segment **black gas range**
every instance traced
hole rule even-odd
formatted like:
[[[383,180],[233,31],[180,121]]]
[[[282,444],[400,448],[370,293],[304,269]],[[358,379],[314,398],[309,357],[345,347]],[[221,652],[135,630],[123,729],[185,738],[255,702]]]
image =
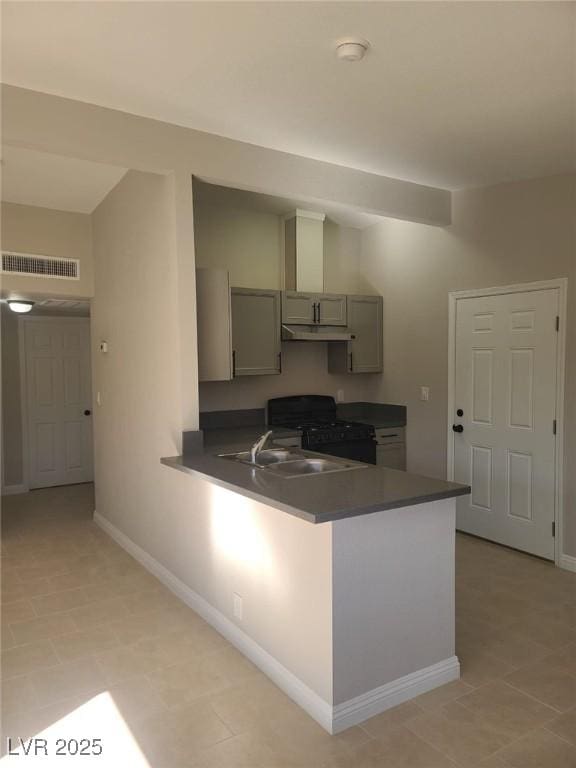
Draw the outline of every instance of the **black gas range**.
[[[301,430],[302,434],[302,448],[314,451],[373,464],[376,464],[376,445],[374,428],[368,425],[338,419],[336,403],[333,397],[320,395],[301,395],[296,396],[276,398],[268,400],[267,421],[270,427],[277,426]]]

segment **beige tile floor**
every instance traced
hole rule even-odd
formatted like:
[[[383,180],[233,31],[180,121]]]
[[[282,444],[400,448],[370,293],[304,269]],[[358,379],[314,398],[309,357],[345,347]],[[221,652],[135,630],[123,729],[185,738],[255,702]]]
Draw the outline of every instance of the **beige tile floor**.
[[[4,499],[2,558],[2,642],[4,735],[29,736],[60,722],[60,728],[107,692],[116,706],[115,717],[127,725],[151,768],[244,766],[248,768],[438,768],[480,766],[487,768],[576,768],[576,577],[549,564],[463,535],[457,538],[457,650],[462,663],[462,679],[420,697],[331,738],[208,625],[171,594],[92,523],[93,498],[91,485],[37,491]],[[105,746],[111,732],[98,718],[88,721]]]

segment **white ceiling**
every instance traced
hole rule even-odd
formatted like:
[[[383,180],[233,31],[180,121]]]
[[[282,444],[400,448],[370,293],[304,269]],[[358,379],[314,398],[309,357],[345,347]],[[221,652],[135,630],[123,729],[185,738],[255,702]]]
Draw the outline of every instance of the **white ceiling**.
[[[10,202],[75,212],[90,213],[126,173],[126,169],[24,149],[5,146],[2,149],[2,200]]]
[[[139,114],[286,151],[378,173],[452,189],[565,172],[574,169],[574,2],[238,2],[3,2],[3,80],[8,83]],[[366,37],[373,45],[363,62],[353,64],[335,60],[333,42],[347,33]]]

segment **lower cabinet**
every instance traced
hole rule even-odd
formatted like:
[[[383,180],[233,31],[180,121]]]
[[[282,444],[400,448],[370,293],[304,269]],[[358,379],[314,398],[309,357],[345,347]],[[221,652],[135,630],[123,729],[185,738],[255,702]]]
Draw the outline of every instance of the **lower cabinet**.
[[[279,291],[237,288],[231,288],[232,361],[233,376],[277,374],[281,373],[281,308]]]
[[[397,444],[383,445],[377,445],[376,450],[377,458],[376,465],[403,471],[406,471],[406,446],[402,443],[395,443]]]
[[[376,428],[375,433],[376,441],[377,465],[399,470],[406,471],[406,452],[405,431],[405,427],[396,427],[392,428]]]
[[[354,338],[347,342],[331,342],[328,346],[328,364],[330,373],[377,373],[383,371],[383,302],[380,296],[358,296],[347,296],[347,307],[348,327]]]

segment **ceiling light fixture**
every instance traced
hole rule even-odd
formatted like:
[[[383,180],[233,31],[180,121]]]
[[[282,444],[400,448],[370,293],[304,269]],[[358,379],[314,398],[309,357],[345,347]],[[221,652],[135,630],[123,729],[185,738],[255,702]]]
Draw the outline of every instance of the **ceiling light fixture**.
[[[14,312],[22,314],[30,312],[35,302],[26,300],[8,300],[8,305],[10,309]]]
[[[364,39],[351,37],[339,39],[336,43],[336,54],[339,59],[352,62],[360,61],[363,58],[370,46],[370,43]]]

